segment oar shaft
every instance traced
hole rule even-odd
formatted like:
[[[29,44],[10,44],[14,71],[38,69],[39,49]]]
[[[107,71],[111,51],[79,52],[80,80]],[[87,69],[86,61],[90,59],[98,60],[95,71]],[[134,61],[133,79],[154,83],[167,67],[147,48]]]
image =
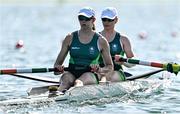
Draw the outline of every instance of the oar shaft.
[[[17,69],[13,68],[15,69],[1,69],[0,71],[0,75],[4,74],[8,74],[21,73],[43,73],[48,72],[59,71],[55,68],[15,68]],[[91,68],[89,67],[82,67],[72,68],[66,67],[65,66],[64,71],[75,71],[73,70],[77,71],[82,70],[82,69],[88,71],[86,72],[91,71]]]
[[[119,58],[118,61],[123,62],[125,62],[133,64],[137,64],[146,66],[150,66],[154,67],[163,68],[164,64],[155,62],[151,62],[145,61],[135,59],[131,59],[127,58],[129,59],[125,58]]]
[[[115,55],[115,61],[120,62],[125,62],[133,64],[137,64],[146,66],[150,66],[160,68],[162,68],[166,70],[168,69],[168,64],[166,64],[155,62],[142,61],[142,60],[128,58],[124,58],[118,55]],[[180,70],[180,65],[178,64],[172,64],[172,66],[171,66],[173,70],[173,72],[179,72]]]
[[[54,68],[17,68],[15,69],[4,69],[0,70],[0,74],[7,74],[20,73],[40,73],[47,72],[51,72],[55,70]]]

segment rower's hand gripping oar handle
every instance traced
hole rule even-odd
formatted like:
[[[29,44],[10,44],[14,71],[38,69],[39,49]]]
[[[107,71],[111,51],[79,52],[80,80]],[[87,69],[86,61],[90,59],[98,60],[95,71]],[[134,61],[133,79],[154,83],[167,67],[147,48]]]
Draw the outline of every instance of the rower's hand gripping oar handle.
[[[167,72],[175,73],[177,75],[180,70],[180,65],[171,63],[166,64],[154,62],[143,61],[141,60],[128,58],[124,58],[120,55],[115,55],[114,60],[118,62],[127,62],[128,63],[141,65],[155,67],[160,68],[164,68],[162,69],[169,71]]]

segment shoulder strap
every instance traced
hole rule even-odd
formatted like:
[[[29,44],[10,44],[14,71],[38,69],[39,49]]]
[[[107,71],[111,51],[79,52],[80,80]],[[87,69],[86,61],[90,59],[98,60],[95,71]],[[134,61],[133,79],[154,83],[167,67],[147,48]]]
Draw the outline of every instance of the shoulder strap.
[[[78,37],[78,31],[75,31],[71,34],[73,34],[73,37]]]
[[[117,36],[120,40],[121,36],[119,32],[118,32],[116,32],[116,38]]]

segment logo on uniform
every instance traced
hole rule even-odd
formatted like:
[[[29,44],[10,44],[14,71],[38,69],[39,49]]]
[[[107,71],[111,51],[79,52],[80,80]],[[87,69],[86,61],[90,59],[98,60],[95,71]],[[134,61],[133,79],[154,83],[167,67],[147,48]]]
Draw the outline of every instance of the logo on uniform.
[[[116,50],[118,49],[116,44],[113,44],[112,46],[112,50],[114,51],[118,51]]]
[[[79,50],[81,48],[79,47],[72,47],[72,49]]]
[[[92,47],[89,47],[89,52],[90,54],[94,54],[95,52],[95,51],[94,47],[90,46]]]

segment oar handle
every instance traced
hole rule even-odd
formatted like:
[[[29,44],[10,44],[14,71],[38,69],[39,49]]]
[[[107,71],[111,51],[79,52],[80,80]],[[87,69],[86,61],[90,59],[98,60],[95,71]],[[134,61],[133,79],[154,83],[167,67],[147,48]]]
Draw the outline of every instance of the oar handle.
[[[170,69],[171,71],[171,68],[174,73],[178,73],[180,70],[180,65],[176,64],[172,64],[166,63],[166,64],[155,62],[144,61],[136,59],[127,58],[123,58],[123,57],[119,55],[115,55],[114,60],[118,62],[125,62],[133,64],[137,64],[147,66],[155,67],[159,68],[163,68],[165,70],[169,70]]]

